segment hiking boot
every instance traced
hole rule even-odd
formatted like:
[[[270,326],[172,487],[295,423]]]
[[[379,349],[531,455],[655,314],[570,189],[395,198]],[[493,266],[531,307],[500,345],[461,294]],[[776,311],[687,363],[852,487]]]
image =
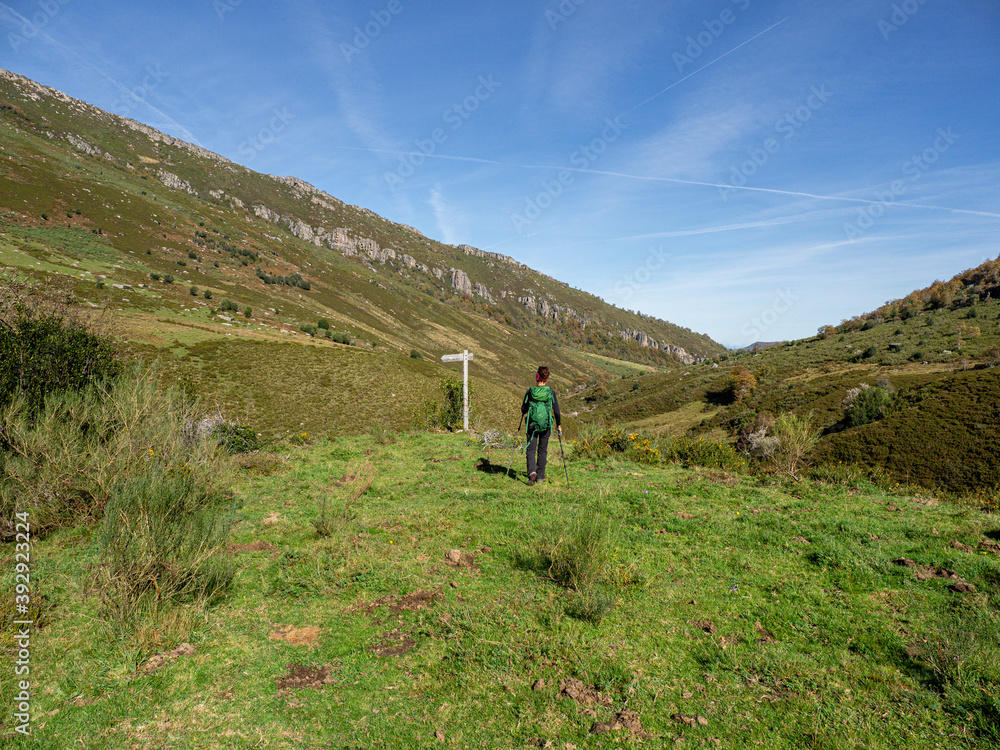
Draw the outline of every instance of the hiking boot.
[[[534,472],[529,475],[528,482],[528,486],[532,486],[536,484],[537,478],[537,474]]]

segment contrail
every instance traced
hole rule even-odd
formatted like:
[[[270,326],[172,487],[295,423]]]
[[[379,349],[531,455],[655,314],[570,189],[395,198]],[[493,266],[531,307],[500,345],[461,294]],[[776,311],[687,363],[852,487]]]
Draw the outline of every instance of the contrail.
[[[481,158],[440,154],[426,154],[422,152],[389,150],[347,146],[336,146],[341,149],[386,154],[406,157],[416,155],[420,155],[426,158],[468,162],[512,168],[536,170],[563,170],[576,173],[599,175],[634,180],[669,183],[729,190],[739,190],[821,200],[844,202],[866,205],[895,206],[943,211],[994,218],[1000,218],[1000,213],[996,213],[928,204],[920,204],[893,201],[888,203],[878,200],[816,194],[807,192],[748,186],[741,186],[675,178],[631,174],[611,171],[563,166],[521,164]]]
[[[720,60],[731,54],[742,47],[785,22],[790,18],[788,16],[759,33],[697,69],[630,109],[619,116],[625,116],[636,110],[680,84]]]

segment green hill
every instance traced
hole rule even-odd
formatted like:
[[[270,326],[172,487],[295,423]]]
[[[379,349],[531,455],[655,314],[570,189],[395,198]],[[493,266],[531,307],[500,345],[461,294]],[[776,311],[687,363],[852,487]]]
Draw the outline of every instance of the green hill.
[[[474,376],[504,386],[522,382],[538,363],[549,364],[561,389],[589,382],[610,369],[601,356],[656,368],[717,355],[725,349],[711,339],[663,321],[622,310],[498,254],[437,242],[408,227],[343,202],[297,179],[261,174],[131,120],[115,116],[10,72],[0,70],[0,138],[5,146],[0,167],[0,265],[48,284],[71,278],[78,298],[117,309],[125,338],[183,356],[214,341],[253,340],[259,361],[288,359],[288,341],[316,344],[327,354],[340,349],[321,340],[325,335],[397,357],[370,360],[367,370],[439,379],[452,370],[406,361],[411,355],[435,362],[443,354],[469,349],[475,353]],[[194,354],[202,368],[189,376],[198,383],[227,379],[250,390],[252,382],[217,359]],[[392,417],[397,422],[416,405],[404,399]],[[225,401],[249,410],[248,417],[259,416],[245,401]],[[329,361],[332,369],[345,355],[341,351]],[[202,378],[215,361],[221,367]]]
[[[1000,304],[994,295],[1000,262],[990,262],[837,326],[824,327],[816,337],[773,345],[756,352],[731,352],[696,365],[676,367],[641,377],[610,377],[566,401],[585,421],[623,424],[650,432],[699,435],[733,441],[767,420],[785,412],[811,417],[822,437],[810,457],[814,465],[853,463],[887,471],[895,480],[960,492],[990,490],[1000,485],[1000,462],[994,438],[1000,429],[1000,395],[996,365],[1000,364]],[[847,425],[843,403],[852,389],[882,382],[893,394],[892,402],[874,423]],[[747,368],[756,384],[748,395],[735,401],[727,387],[734,367]]]
[[[281,444],[268,459],[249,457],[235,487],[240,504],[229,539],[217,557],[233,574],[231,586],[204,608],[184,603],[119,620],[91,579],[108,569],[96,533],[69,528],[33,545],[31,579],[38,611],[31,641],[32,744],[45,747],[460,748],[764,747],[771,748],[987,748],[1000,741],[997,517],[967,506],[862,486],[762,482],[710,470],[644,466],[620,460],[570,460],[571,490],[556,471],[553,484],[527,488],[519,454],[517,482],[504,473],[510,452],[489,451],[453,436],[410,434],[381,442],[357,436],[298,447]],[[314,522],[325,512],[330,534],[318,537]],[[13,625],[3,626],[3,646],[12,647]],[[0,732],[14,736],[9,714]],[[13,589],[13,566],[2,573]]]

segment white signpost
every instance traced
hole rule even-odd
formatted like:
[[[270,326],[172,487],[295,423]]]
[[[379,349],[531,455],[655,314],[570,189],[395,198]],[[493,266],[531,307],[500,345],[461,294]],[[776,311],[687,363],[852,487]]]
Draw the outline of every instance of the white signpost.
[[[463,431],[468,431],[469,427],[469,410],[468,387],[468,362],[473,359],[473,353],[466,350],[459,354],[443,355],[440,360],[445,363],[452,362],[463,362]]]

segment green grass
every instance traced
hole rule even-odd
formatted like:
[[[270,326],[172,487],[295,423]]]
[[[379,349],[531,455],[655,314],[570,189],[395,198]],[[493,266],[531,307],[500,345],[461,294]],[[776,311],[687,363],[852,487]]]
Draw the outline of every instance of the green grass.
[[[118,627],[104,621],[89,570],[97,555],[92,528],[63,531],[32,544],[33,597],[49,607],[32,643],[33,746],[144,748],[289,747],[598,747],[669,746],[681,738],[687,747],[992,748],[1000,739],[1000,559],[987,547],[1000,531],[1000,516],[923,496],[885,494],[870,486],[772,482],[706,470],[638,465],[620,459],[570,462],[571,488],[566,488],[555,450],[549,483],[530,489],[523,480],[523,453],[516,456],[517,481],[505,474],[509,451],[487,452],[457,436],[412,433],[273,446],[274,459],[242,457],[247,467],[235,488],[241,504],[231,537],[238,572],[227,597],[209,608],[175,608]],[[370,488],[347,510],[345,475],[358,458],[372,462],[377,476]],[[636,713],[649,738],[641,742],[626,731],[591,734],[595,722],[608,721],[627,708]],[[560,682],[570,677],[600,691],[601,702],[590,708],[560,694]],[[919,580],[917,571],[946,567],[976,589],[956,594],[945,577]],[[283,626],[319,629],[313,646],[274,640]],[[327,677],[312,687],[280,689],[292,666]],[[171,651],[184,641],[195,647],[148,674],[140,668],[150,656]],[[317,536],[314,524],[324,499],[335,523],[329,536]]]

